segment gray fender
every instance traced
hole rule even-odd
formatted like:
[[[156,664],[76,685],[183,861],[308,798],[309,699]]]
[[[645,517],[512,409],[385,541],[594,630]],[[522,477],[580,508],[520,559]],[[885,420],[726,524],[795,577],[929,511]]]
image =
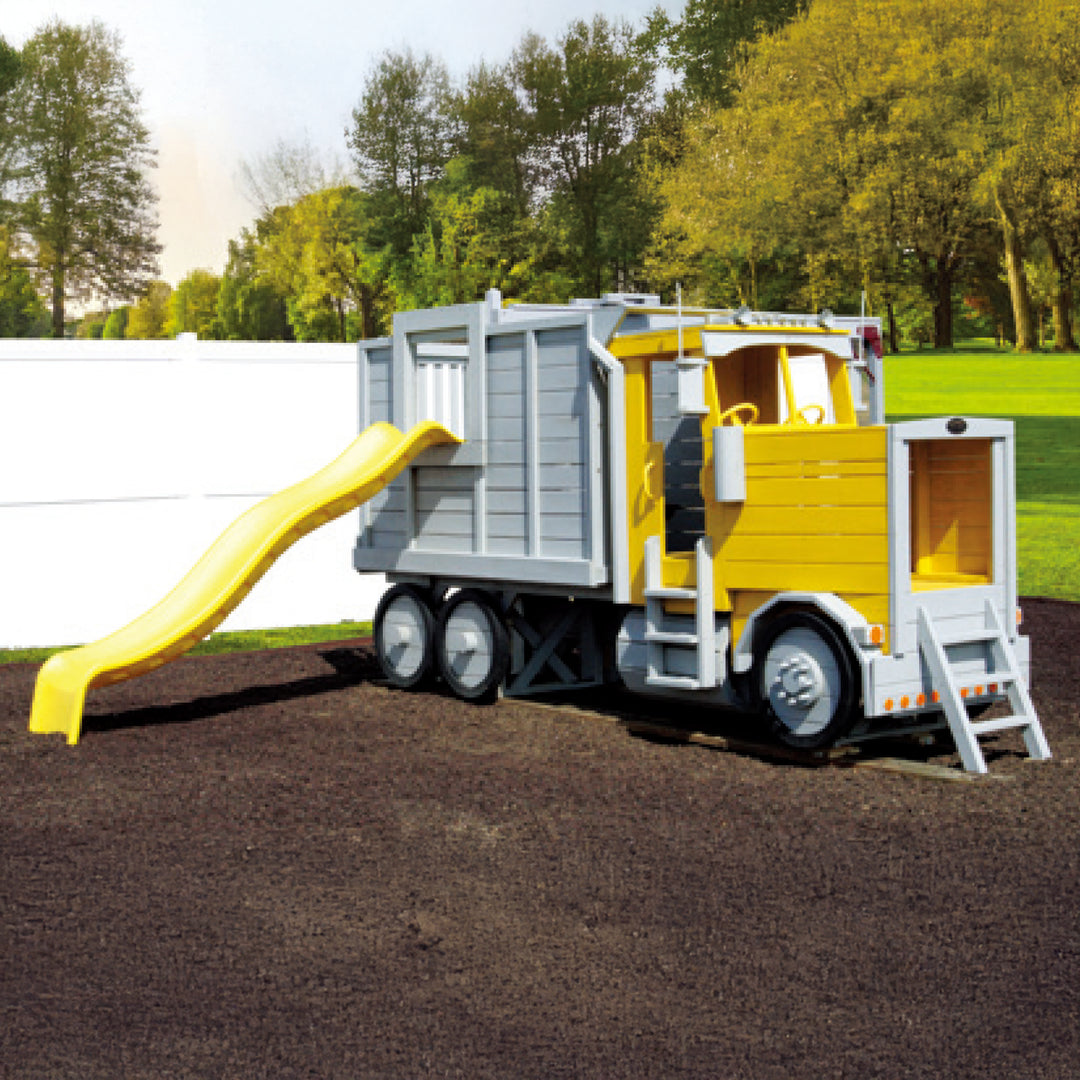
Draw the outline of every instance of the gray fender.
[[[870,642],[870,626],[865,618],[849,604],[834,594],[799,592],[783,592],[775,595],[766,603],[752,613],[733,651],[733,671],[742,674],[748,672],[753,664],[753,643],[757,626],[769,617],[770,613],[783,606],[797,605],[817,608],[845,635],[852,648],[852,652],[861,669],[864,684],[869,667],[866,651],[870,649],[878,651]]]

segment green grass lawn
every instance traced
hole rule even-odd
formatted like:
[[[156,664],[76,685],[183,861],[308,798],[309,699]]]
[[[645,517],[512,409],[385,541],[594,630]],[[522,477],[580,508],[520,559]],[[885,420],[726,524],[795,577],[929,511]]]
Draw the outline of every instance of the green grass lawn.
[[[326,643],[370,636],[372,623],[345,621],[337,624],[299,627],[289,627],[261,630],[215,633],[192,649],[188,655],[202,655],[272,648],[281,648],[314,643]],[[57,648],[39,648],[35,649],[0,649],[0,663],[24,662],[29,663],[41,663],[54,654],[64,650]]]
[[[936,353],[902,353],[885,360],[886,411],[890,419],[956,414],[1012,418],[1016,422],[1018,563],[1020,595],[1055,597],[1080,601],[1080,357],[1024,356],[984,349]]]

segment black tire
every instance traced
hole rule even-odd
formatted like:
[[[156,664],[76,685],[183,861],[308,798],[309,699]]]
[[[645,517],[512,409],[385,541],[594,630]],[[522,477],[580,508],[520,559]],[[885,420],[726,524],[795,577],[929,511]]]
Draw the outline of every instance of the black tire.
[[[440,674],[452,692],[461,699],[474,702],[490,701],[496,697],[509,669],[511,657],[509,633],[504,619],[489,596],[481,590],[466,588],[452,595],[439,612],[435,634],[435,648]]]
[[[405,689],[419,688],[431,682],[435,672],[434,640],[435,620],[429,595],[412,585],[399,584],[387,591],[380,601],[373,620],[373,638],[377,659],[384,677],[394,686]]]
[[[778,616],[763,627],[756,643],[751,688],[754,705],[769,721],[774,736],[784,745],[798,749],[821,749],[832,745],[851,730],[859,718],[860,686],[857,667],[845,642],[832,624],[815,612],[791,611]]]

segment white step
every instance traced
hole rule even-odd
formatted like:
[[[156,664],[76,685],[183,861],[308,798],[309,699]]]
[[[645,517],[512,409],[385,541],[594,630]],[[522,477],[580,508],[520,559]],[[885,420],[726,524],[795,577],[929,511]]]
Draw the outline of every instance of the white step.
[[[645,634],[645,640],[647,641],[679,646],[692,647],[699,643],[699,638],[697,634],[689,632],[681,632],[661,630],[647,630]]]
[[[695,600],[697,595],[696,590],[683,588],[669,587],[647,587],[642,591],[646,599],[673,600]]]

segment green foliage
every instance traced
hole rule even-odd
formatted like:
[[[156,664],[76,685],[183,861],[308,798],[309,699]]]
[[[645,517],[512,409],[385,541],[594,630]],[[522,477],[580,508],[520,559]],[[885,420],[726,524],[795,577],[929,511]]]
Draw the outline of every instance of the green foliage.
[[[86,312],[76,325],[75,334],[76,339],[97,340],[102,338],[107,318],[109,313],[102,311]]]
[[[698,109],[686,121],[686,153],[664,179],[666,210],[649,269],[670,278],[687,266],[697,286],[738,280],[741,292],[754,291],[764,276],[790,273],[790,249],[799,253],[800,274],[788,303],[821,302],[836,310],[851,309],[864,289],[877,310],[885,309],[905,288],[918,287],[932,314],[933,341],[950,344],[957,301],[991,246],[999,258],[1024,240],[1037,189],[1051,190],[1050,175],[1060,176],[1060,208],[1071,204],[1064,193],[1077,172],[1062,155],[1035,149],[1032,138],[1044,133],[1049,148],[1076,146],[1075,125],[1066,139],[1063,117],[1076,115],[1073,86],[1080,81],[1063,67],[1061,56],[1079,11],[1076,0],[1045,0],[1037,5],[1017,5],[1008,0],[975,0],[928,5],[922,0],[834,0],[813,5],[780,33],[762,36],[750,52],[728,109]],[[1066,281],[1072,233],[1063,226],[1052,229],[1060,259],[1059,281]],[[1020,180],[1042,161],[1041,180]]]
[[[208,270],[198,269],[191,272],[180,282],[170,296],[168,317],[164,329],[164,337],[173,338],[182,333],[195,333],[202,340],[221,338],[221,330],[217,314],[218,298],[222,280]]]
[[[230,241],[227,266],[220,284],[217,301],[217,320],[222,339],[229,340],[270,341],[292,341],[294,337],[288,318],[286,295],[258,274],[256,262],[259,241],[256,235],[243,229],[240,239]]]
[[[37,337],[47,333],[49,325],[48,314],[38,295],[29,272],[13,255],[8,231],[0,225],[0,337]]]
[[[149,284],[145,293],[130,310],[125,331],[125,338],[139,340],[162,339],[167,337],[166,326],[169,319],[172,290],[168,283],[160,281],[154,281]]]
[[[654,209],[637,168],[637,139],[653,104],[655,63],[640,46],[627,23],[612,24],[599,15],[590,23],[575,20],[554,49],[534,35],[527,35],[513,58],[516,77],[524,93],[539,174],[552,196],[547,210],[564,223],[573,275],[586,292],[595,296],[609,287],[629,287],[628,277],[647,241]]]
[[[111,312],[106,320],[103,330],[102,337],[107,340],[119,340],[125,338],[131,310],[130,305],[124,305]]]
[[[688,0],[679,20],[674,23],[660,7],[650,17],[644,42],[655,47],[661,45],[668,47],[670,66],[683,77],[682,89],[693,101],[721,107],[731,106],[737,90],[739,70],[746,61],[752,44],[764,35],[774,33],[809,7],[809,0]]]
[[[451,152],[450,85],[445,65],[429,54],[418,57],[408,50],[402,53],[385,52],[366,81],[361,101],[352,113],[353,124],[346,136],[365,192],[373,197],[377,227],[369,240],[375,248],[390,245],[396,254],[406,254],[411,248],[412,237],[423,229],[429,185],[439,178]]]
[[[297,340],[322,340],[347,341],[350,333],[350,315],[357,313],[365,338],[377,333],[377,306],[382,278],[382,254],[368,249],[364,240],[366,197],[354,187],[336,187],[305,196],[292,206],[278,208],[264,221],[260,236],[262,241],[255,254],[255,265],[262,278],[287,298],[288,319]]]
[[[129,66],[120,53],[120,38],[97,22],[78,28],[53,20],[36,33],[22,50],[20,78],[9,95],[16,221],[32,261],[50,286],[53,336],[63,336],[65,303],[69,298],[125,297],[144,286],[155,268],[156,253],[154,209],[157,198],[145,174],[155,162],[148,131],[140,118],[137,93],[129,81]]]

